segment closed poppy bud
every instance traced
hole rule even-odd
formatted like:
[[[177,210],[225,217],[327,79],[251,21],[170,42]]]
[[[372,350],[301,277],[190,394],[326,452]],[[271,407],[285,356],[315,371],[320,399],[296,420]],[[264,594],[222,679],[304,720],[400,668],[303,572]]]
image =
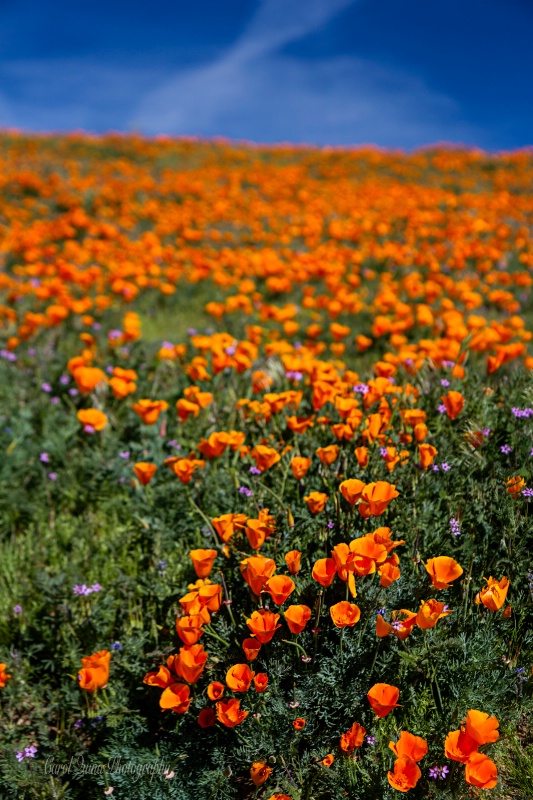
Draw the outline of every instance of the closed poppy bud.
[[[365,468],[368,464],[368,458],[369,460],[368,451],[368,447],[362,446],[355,449],[355,454],[360,468]]]
[[[285,561],[289,570],[292,575],[296,575],[300,572],[301,552],[297,550],[292,550],[285,555]]]
[[[399,689],[394,686],[382,683],[373,685],[367,694],[367,697],[373,710],[379,718],[387,716],[394,708],[399,707],[397,703],[399,696]]]
[[[467,762],[472,753],[477,752],[479,746],[477,742],[468,735],[465,731],[457,730],[449,732],[445,740],[444,749],[446,757],[451,760],[463,763]]]
[[[459,578],[463,573],[463,568],[453,558],[445,556],[441,556],[435,558],[429,559],[425,566],[435,589],[441,589],[450,588],[451,582]]]
[[[245,692],[249,689],[255,673],[251,671],[247,664],[237,664],[230,668],[226,674],[226,684],[232,691],[239,692]]]
[[[330,607],[330,614],[336,628],[352,627],[360,620],[360,610],[358,606],[347,601],[342,601]]]
[[[268,685],[268,675],[265,673],[259,673],[254,676],[253,682],[255,690],[259,693],[263,693],[267,689]]]
[[[487,584],[476,596],[475,601],[478,605],[481,603],[491,611],[496,611],[502,607],[506,599],[509,586],[509,579],[505,576],[499,581],[493,578],[485,579]]]
[[[360,747],[363,743],[366,732],[365,728],[356,721],[347,732],[341,735],[340,740],[340,748],[345,752],[352,753],[356,747]]]
[[[468,710],[466,720],[466,733],[479,745],[495,742],[499,737],[499,733],[497,729],[499,727],[499,723],[496,717],[487,715],[487,713],[475,710]]]
[[[213,549],[198,549],[189,551],[189,557],[191,558],[196,575],[200,578],[204,578],[210,575],[217,555],[217,551]]]
[[[246,624],[254,636],[263,644],[268,643],[273,637],[276,631],[280,626],[278,622],[280,615],[263,609],[260,609],[253,612],[250,618],[246,620]]]
[[[195,644],[203,634],[202,624],[205,622],[199,614],[187,616],[176,619],[176,631],[184,644],[191,645]]]
[[[285,610],[284,614],[285,620],[291,632],[296,635],[300,634],[305,628],[311,617],[311,609],[305,605],[291,605]]]
[[[186,714],[190,705],[190,688],[185,684],[175,683],[165,689],[160,698],[160,707],[164,710],[171,710],[179,714]]]
[[[484,754],[475,751],[470,757],[466,763],[465,774],[465,779],[468,784],[485,789],[490,789],[495,787],[497,783],[498,770],[494,762]]]
[[[512,606],[510,605],[508,605],[504,610],[502,614],[502,615],[505,619],[509,619],[512,615]]]
[[[420,628],[425,630],[433,628],[437,624],[438,620],[452,613],[452,610],[447,610],[445,604],[437,601],[434,599],[430,599],[421,603],[420,609],[416,616],[416,623]]]
[[[207,688],[207,692],[208,698],[214,701],[218,701],[223,697],[225,689],[224,685],[220,682],[216,681],[210,683]]]
[[[255,595],[259,596],[264,585],[267,581],[274,573],[276,569],[275,560],[256,555],[243,560],[240,565],[240,570],[244,579],[248,584]]]
[[[245,533],[252,549],[259,550],[264,543],[267,537],[268,529],[259,519],[249,519],[246,524]]]
[[[339,452],[339,446],[334,444],[324,448],[318,448],[315,452],[321,462],[326,465],[330,465],[337,459]]]
[[[216,702],[216,712],[218,721],[227,727],[232,728],[242,723],[249,713],[250,712],[240,709],[240,700],[235,699],[231,699],[226,702],[222,701]]]
[[[197,721],[200,727],[204,729],[210,727],[214,725],[216,720],[216,715],[214,709],[210,708],[205,708],[200,711]]]
[[[334,762],[334,756],[331,754],[327,754],[320,762],[322,765],[329,768]]]
[[[402,792],[406,792],[415,787],[422,774],[415,761],[407,756],[403,756],[395,761],[393,767],[393,772],[389,771],[387,775],[389,784],[395,789]]]
[[[337,569],[336,562],[331,558],[323,558],[325,559],[320,559],[315,562],[312,572],[313,579],[320,583],[325,588],[329,587],[332,583],[335,577]]]
[[[246,638],[242,645],[245,655],[248,661],[252,661],[256,659],[259,654],[261,647],[261,643],[257,639],[253,638]]]
[[[448,417],[453,420],[460,414],[464,406],[465,400],[461,393],[456,391],[449,391],[446,395],[441,397],[442,402],[446,408],[446,412]]]
[[[142,485],[148,485],[151,481],[155,474],[157,470],[157,466],[154,464],[146,462],[137,462],[134,466],[134,471],[136,476]]]
[[[432,464],[438,451],[435,447],[429,444],[419,444],[418,447],[419,454],[422,467],[425,471]]]
[[[267,765],[265,761],[260,762],[254,762],[250,768],[250,775],[253,782],[257,787],[265,783],[268,779],[273,769]]]
[[[291,468],[294,478],[298,480],[302,479],[307,473],[311,465],[311,459],[303,457],[294,457],[291,462]]]
[[[401,757],[406,756],[412,759],[416,762],[420,761],[427,753],[428,749],[427,743],[422,737],[416,736],[406,731],[401,731],[398,741],[395,743],[391,741],[388,746],[397,757]]]
[[[379,516],[384,513],[389,503],[395,498],[399,496],[394,484],[391,484],[385,481],[378,481],[378,482],[367,484],[364,489],[361,498],[362,502],[358,507],[359,513],[363,516]]]
[[[378,573],[380,577],[380,585],[384,588],[386,588],[401,577],[401,572],[399,567],[387,561],[378,568]]]
[[[428,434],[428,429],[425,423],[417,423],[414,428],[414,433],[415,439],[417,443],[422,443]]]
[[[290,578],[286,576],[274,576],[265,583],[264,591],[270,594],[273,602],[277,605],[281,605],[286,601],[290,594],[294,591],[295,587],[294,581]]]
[[[365,483],[363,481],[356,479],[349,479],[344,481],[340,484],[339,489],[345,499],[350,505],[354,505],[360,498],[365,487]]]
[[[312,514],[317,514],[322,512],[329,498],[327,494],[320,492],[313,492],[309,495],[304,497],[304,499],[307,504],[309,509]]]
[[[302,718],[296,718],[292,723],[293,726],[296,731],[300,731],[304,728],[306,724],[306,720]]]

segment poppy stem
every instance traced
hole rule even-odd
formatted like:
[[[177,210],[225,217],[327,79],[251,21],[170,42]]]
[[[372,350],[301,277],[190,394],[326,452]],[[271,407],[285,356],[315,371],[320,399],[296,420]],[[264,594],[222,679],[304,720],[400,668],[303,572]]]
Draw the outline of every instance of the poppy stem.
[[[207,634],[216,639],[222,643],[227,647],[230,647],[230,643],[221,637],[214,631],[210,625],[205,625],[204,630]]]
[[[306,651],[304,649],[299,643],[290,641],[291,640],[282,640],[283,642],[291,645],[295,647],[302,652],[303,656],[303,657],[308,658]]]

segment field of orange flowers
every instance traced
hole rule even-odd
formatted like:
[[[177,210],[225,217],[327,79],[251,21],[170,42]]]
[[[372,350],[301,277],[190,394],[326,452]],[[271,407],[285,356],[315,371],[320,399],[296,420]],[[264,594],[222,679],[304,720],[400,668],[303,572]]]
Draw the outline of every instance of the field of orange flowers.
[[[533,797],[533,293],[533,154],[524,151],[497,155],[441,147],[408,154],[370,149],[305,149],[111,135],[29,136],[13,133],[0,136],[0,473],[0,793],[2,798],[274,800],[391,800],[407,792],[411,798],[526,800]]]

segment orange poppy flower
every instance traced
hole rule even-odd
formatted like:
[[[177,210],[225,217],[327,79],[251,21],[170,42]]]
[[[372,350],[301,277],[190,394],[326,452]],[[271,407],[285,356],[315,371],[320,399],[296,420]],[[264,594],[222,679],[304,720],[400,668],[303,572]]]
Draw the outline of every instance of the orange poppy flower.
[[[161,665],[157,671],[152,671],[146,674],[143,679],[143,682],[149,685],[157,686],[161,688],[165,688],[175,682],[175,675],[170,670],[170,669]],[[170,657],[167,661],[173,663],[174,657]]]
[[[435,558],[429,559],[425,566],[433,585],[437,589],[442,589],[449,588],[452,582],[458,578],[463,574],[463,568],[453,558],[446,556],[441,556]]]
[[[215,681],[209,684],[207,688],[207,694],[208,698],[214,701],[218,701],[223,697],[225,690],[224,686],[221,682]]]
[[[78,674],[78,679],[80,688],[91,693],[95,692],[98,689],[103,688],[107,685],[109,677],[109,667],[111,655],[110,651],[102,650],[90,656],[81,658],[82,668]]]
[[[291,462],[290,466],[291,466],[292,473],[295,479],[299,480],[305,477],[311,465],[311,459],[303,457],[294,457]]]
[[[393,767],[393,772],[389,771],[387,775],[389,784],[395,789],[402,792],[406,792],[415,787],[422,774],[417,764],[413,759],[406,756],[403,756],[395,761]]]
[[[292,550],[285,555],[285,561],[289,570],[292,575],[296,575],[300,572],[301,552],[297,550]]]
[[[138,402],[132,405],[132,409],[137,415],[141,417],[142,422],[147,425],[151,425],[156,423],[161,413],[162,412],[168,409],[168,404],[166,401],[160,400],[153,401],[149,399],[140,399]]]
[[[259,786],[265,783],[268,779],[273,769],[267,765],[265,761],[259,762],[254,762],[250,768],[250,775],[254,785]]]
[[[197,469],[205,467],[205,461],[192,458],[184,458],[180,459],[176,458],[165,459],[165,464],[169,466],[182,483],[188,484],[192,478],[192,476]]]
[[[275,464],[280,461],[281,456],[275,449],[264,445],[258,445],[249,453],[255,461],[257,469],[263,472],[270,468]]]
[[[291,605],[284,611],[284,617],[291,632],[296,635],[300,634],[305,628],[311,617],[311,609],[305,605]]]
[[[401,731],[398,741],[395,743],[391,741],[388,746],[398,758],[406,756],[417,762],[421,760],[427,753],[428,749],[427,743],[422,737],[416,736],[406,731]]]
[[[87,366],[81,366],[74,370],[73,375],[74,379],[81,394],[89,394],[101,383],[107,382],[107,378],[105,374],[101,369]]]
[[[354,722],[350,729],[348,731],[341,735],[339,747],[345,752],[352,753],[356,747],[360,747],[363,743],[366,732],[365,728],[357,722]]]
[[[265,584],[272,576],[276,569],[275,560],[258,555],[246,558],[240,564],[240,569],[242,576],[255,595],[259,596]]]
[[[507,493],[513,497],[519,497],[522,490],[525,486],[525,480],[519,475],[512,477],[508,478],[505,483]]]
[[[306,724],[306,720],[300,717],[293,720],[292,724],[294,729],[297,731],[303,730]]]
[[[475,710],[468,710],[466,720],[466,733],[479,745],[495,742],[499,737],[499,733],[497,729],[499,727],[499,723],[496,717],[487,715],[487,713]]]
[[[464,406],[465,400],[462,394],[456,391],[449,391],[446,395],[441,397],[442,402],[446,408],[446,412],[448,417],[453,421],[460,414]]]
[[[230,699],[227,701],[220,701],[216,703],[216,710],[217,718],[221,723],[227,727],[232,728],[242,723],[249,713],[250,712],[240,709],[240,700],[234,699]]]
[[[235,530],[242,530],[246,524],[247,520],[247,516],[244,514],[225,514],[211,520],[214,528],[222,540],[227,543],[235,533]]]
[[[6,683],[12,676],[6,672],[7,665],[4,663],[0,663],[0,688],[4,688],[6,684]]]
[[[97,409],[91,408],[77,411],[77,418],[83,426],[86,433],[92,433],[95,431],[101,431],[106,427],[108,420],[107,415]]]
[[[282,626],[278,623],[280,615],[264,609],[260,609],[253,612],[250,618],[245,621],[252,634],[262,644],[268,643],[273,637],[277,629]]]
[[[320,762],[320,764],[324,766],[329,768],[334,762],[334,756],[331,754],[327,754]]]
[[[474,752],[470,757],[466,763],[465,774],[465,779],[468,784],[475,786],[479,788],[488,789],[494,788],[497,784],[498,771],[494,762],[487,756],[478,752]]]
[[[189,556],[193,563],[193,567],[198,578],[203,578],[209,576],[212,570],[214,562],[217,556],[217,551],[213,549],[197,549],[189,551]]]
[[[259,673],[254,676],[253,682],[255,689],[257,693],[263,693],[267,689],[268,685],[268,675],[265,673]]]
[[[208,655],[201,644],[196,644],[192,645],[186,645],[180,648],[178,659],[176,665],[176,673],[188,683],[196,683],[199,679],[204,669]]]
[[[487,586],[482,589],[476,596],[475,601],[477,605],[481,603],[491,611],[499,610],[503,605],[506,599],[509,586],[509,579],[505,576],[499,581],[493,578],[485,579]]]
[[[170,686],[165,688],[160,698],[160,707],[164,710],[171,710],[179,714],[183,714],[187,713],[191,702],[190,695],[190,688],[185,684],[175,683]]]
[[[183,644],[191,645],[195,644],[203,634],[203,630],[202,626],[205,621],[198,613],[193,615],[189,615],[176,619],[176,630],[180,638],[185,643]]]
[[[380,578],[380,585],[384,588],[386,588],[401,577],[401,572],[398,566],[387,561],[385,563],[379,566],[378,571]]]
[[[332,583],[337,572],[337,566],[335,560],[332,558],[324,558],[316,561],[312,571],[312,577],[325,588],[329,587]]]
[[[444,748],[446,757],[456,762],[466,763],[472,754],[477,751],[479,746],[477,742],[473,739],[464,730],[456,730],[448,733],[445,741]]]
[[[309,495],[304,497],[304,499],[307,504],[309,509],[312,514],[317,514],[322,512],[329,498],[327,494],[320,492],[315,491]]]
[[[214,726],[216,719],[216,715],[214,709],[210,708],[203,708],[199,713],[197,720],[200,727],[204,729],[210,727]]]
[[[352,627],[360,620],[360,610],[358,606],[347,601],[342,601],[330,607],[330,614],[334,624],[337,628]]]
[[[358,464],[361,469],[365,468],[368,464],[369,456],[368,449],[365,445],[360,447],[356,448],[354,452],[357,458]]]
[[[295,589],[295,584],[293,580],[286,576],[273,576],[265,583],[263,591],[269,593],[273,602],[277,605],[281,605],[286,601],[289,596]]]
[[[246,659],[249,661],[255,660],[259,654],[261,647],[261,643],[255,638],[246,638],[243,642],[242,647],[244,651]]]
[[[423,469],[426,470],[433,464],[435,457],[438,453],[437,449],[433,446],[429,444],[419,444],[418,448],[420,459],[421,464]]]
[[[235,692],[245,692],[249,689],[255,673],[251,671],[247,664],[237,664],[229,668],[226,674],[226,683],[229,689]]]
[[[319,448],[315,451],[319,459],[323,464],[327,465],[331,465],[338,457],[339,452],[339,448],[337,444],[332,444],[327,447]]]
[[[389,503],[395,498],[399,496],[394,484],[391,484],[385,481],[378,481],[378,482],[367,484],[362,493],[361,502],[358,507],[359,512],[363,517],[372,516],[379,516],[384,513]]]
[[[356,479],[349,479],[344,481],[339,485],[339,489],[345,499],[350,505],[354,505],[360,498],[365,487],[365,485],[363,481]]]
[[[145,486],[149,484],[153,478],[157,470],[157,466],[154,464],[146,462],[137,462],[134,466],[134,472],[141,484]]]
[[[259,519],[248,519],[245,529],[245,533],[248,539],[250,545],[254,550],[258,550],[261,548],[269,534],[269,528]]]
[[[367,694],[367,697],[373,710],[379,718],[387,716],[394,708],[399,707],[397,701],[399,697],[399,690],[397,687],[383,683],[373,685]]]
[[[416,623],[422,630],[431,629],[437,624],[438,620],[452,613],[452,610],[445,610],[445,604],[434,599],[430,599],[422,602],[419,610],[416,616]]]

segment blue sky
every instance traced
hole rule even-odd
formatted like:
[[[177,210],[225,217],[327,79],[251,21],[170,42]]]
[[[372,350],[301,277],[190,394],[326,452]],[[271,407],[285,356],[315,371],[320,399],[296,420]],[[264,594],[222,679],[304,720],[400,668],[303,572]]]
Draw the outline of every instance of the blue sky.
[[[387,147],[411,148],[438,141],[464,142],[495,151],[533,145],[533,1],[527,0],[129,0],[0,0],[0,126],[39,130],[136,131],[147,134],[220,136],[264,142],[285,141],[340,145],[372,143]]]

